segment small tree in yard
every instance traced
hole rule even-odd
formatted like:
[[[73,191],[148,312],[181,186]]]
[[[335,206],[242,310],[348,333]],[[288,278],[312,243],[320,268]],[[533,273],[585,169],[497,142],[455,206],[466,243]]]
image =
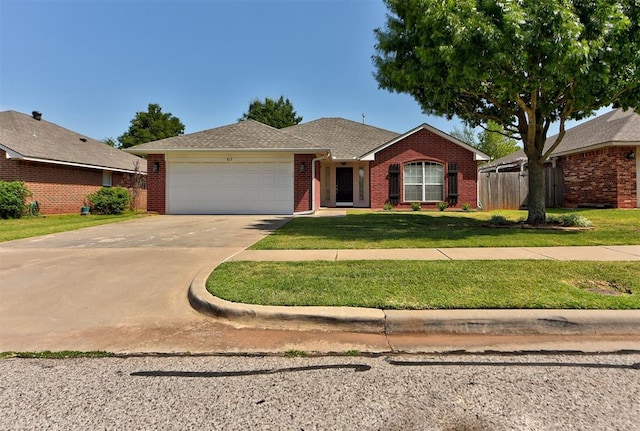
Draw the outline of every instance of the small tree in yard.
[[[377,41],[374,59],[377,80],[381,88],[412,95],[426,113],[460,118],[473,128],[491,121],[503,127],[506,132],[520,138],[528,159],[529,179],[528,224],[538,224],[546,222],[543,163],[564,138],[566,121],[586,118],[599,108],[611,105],[624,108],[637,107],[640,102],[640,3],[636,0],[523,0],[385,0],[389,12],[385,29],[375,29]],[[545,149],[548,130],[555,123],[559,125],[558,137],[552,145]]]
[[[134,212],[138,209],[140,193],[144,186],[145,182],[145,177],[140,170],[140,161],[136,160],[133,164],[134,170],[133,174],[126,175],[123,182],[123,186],[128,189],[131,197],[130,202],[130,207]]]

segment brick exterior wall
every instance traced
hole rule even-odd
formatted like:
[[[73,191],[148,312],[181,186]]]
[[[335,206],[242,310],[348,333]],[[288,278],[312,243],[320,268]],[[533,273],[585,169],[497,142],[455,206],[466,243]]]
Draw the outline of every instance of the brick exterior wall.
[[[397,208],[410,208],[410,202],[403,202],[403,165],[410,162],[427,161],[439,163],[444,166],[444,200],[447,201],[448,191],[448,163],[456,162],[458,166],[458,198],[456,207],[461,207],[465,202],[475,208],[477,204],[477,165],[472,152],[456,144],[425,129],[422,129],[376,154],[376,159],[371,164],[370,173],[371,195],[371,208],[380,209],[387,202],[389,193],[388,172],[389,164],[400,164],[400,202]],[[423,203],[423,208],[435,208],[436,203]]]
[[[564,205],[568,207],[574,207],[581,204],[602,204],[620,208],[636,208],[638,196],[637,185],[637,165],[635,160],[628,160],[625,155],[634,151],[634,147],[609,147],[596,150],[562,157],[562,162],[564,177]]]
[[[40,204],[40,212],[45,215],[79,213],[88,195],[102,188],[103,172],[99,170],[43,163],[39,163],[13,159],[7,159],[4,151],[0,150],[0,181],[22,181],[32,194],[28,201],[37,200]],[[114,172],[112,176],[112,186],[125,185],[127,174]],[[139,197],[138,207],[144,209],[146,205],[146,190],[142,190]]]
[[[148,193],[147,204],[147,211],[154,212],[161,214],[166,214],[166,162],[164,154],[150,154],[147,158],[147,189]],[[157,169],[153,168],[157,165]]]
[[[294,212],[299,212],[310,211],[312,208],[312,194],[311,189],[312,181],[312,162],[315,156],[311,154],[294,154]],[[319,165],[316,163],[316,177],[314,182],[314,186],[317,190],[317,184],[320,178]],[[319,193],[316,193],[316,208],[319,208]],[[305,168],[304,172],[301,172],[301,164],[305,163]]]

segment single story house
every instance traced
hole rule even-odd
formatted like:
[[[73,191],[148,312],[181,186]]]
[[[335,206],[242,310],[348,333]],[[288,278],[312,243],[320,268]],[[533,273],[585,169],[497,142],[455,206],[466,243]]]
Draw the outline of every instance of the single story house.
[[[282,129],[276,128],[251,120],[139,145],[126,150],[147,157],[148,183],[148,210],[166,214],[298,214],[312,212],[321,207],[382,208],[387,202],[399,208],[410,208],[412,201],[435,207],[437,202],[446,201],[453,207],[467,203],[474,207],[477,203],[477,161],[490,159],[486,154],[426,124],[421,125],[403,134],[397,133],[341,118],[323,118],[318,120]]]
[[[616,109],[567,130],[563,139],[547,160],[545,176],[546,188],[546,202],[548,207],[595,207],[640,208],[638,193],[640,186],[640,115],[631,110]],[[484,209],[511,208],[526,207],[528,191],[527,174],[527,158],[522,149],[512,154],[479,167],[480,200]],[[547,139],[546,144],[547,148],[554,143],[557,135]]]
[[[39,203],[41,214],[52,214],[80,213],[87,196],[103,187],[126,185],[130,182],[131,176],[136,174],[136,165],[138,174],[146,175],[146,161],[138,157],[42,119],[42,114],[35,111],[30,115],[12,111],[2,111],[0,115],[0,181],[23,181],[32,194],[31,199]],[[141,190],[137,202],[139,208],[146,208],[146,190]]]

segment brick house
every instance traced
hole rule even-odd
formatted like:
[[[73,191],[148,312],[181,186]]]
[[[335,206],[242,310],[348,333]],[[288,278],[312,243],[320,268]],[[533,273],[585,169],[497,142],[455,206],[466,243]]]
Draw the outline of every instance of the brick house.
[[[140,158],[44,120],[39,112],[34,112],[31,116],[13,111],[0,112],[0,181],[23,181],[32,194],[31,199],[39,202],[41,214],[54,214],[79,213],[87,196],[105,186],[127,185],[136,171],[136,162],[142,175],[146,174],[146,162]],[[141,190],[137,204],[138,208],[146,208],[146,190]]]
[[[402,134],[339,118],[324,118],[279,130],[252,120],[144,144],[128,149],[132,153],[146,156],[148,163],[148,210],[171,214],[296,214],[312,212],[321,207],[381,208],[388,202],[399,208],[410,208],[412,202],[419,202],[425,207],[435,207],[438,202],[445,201],[454,207],[467,203],[474,207],[477,203],[477,160],[488,160],[488,156],[474,148],[426,124]]]
[[[616,109],[567,130],[563,140],[549,158],[546,171],[547,206],[585,207],[640,208],[638,193],[640,186],[640,116],[631,109],[626,111]],[[485,189],[488,185],[488,178],[502,174],[507,175],[511,172],[521,172],[521,177],[525,178],[527,159],[523,150],[480,167],[480,193],[490,209],[504,206],[491,204],[495,199]],[[526,181],[522,184],[524,189],[513,200],[517,206],[526,207]],[[547,139],[546,145],[550,146],[555,141],[556,135]],[[500,201],[511,200],[507,197],[501,197]],[[509,190],[504,193],[516,193]]]

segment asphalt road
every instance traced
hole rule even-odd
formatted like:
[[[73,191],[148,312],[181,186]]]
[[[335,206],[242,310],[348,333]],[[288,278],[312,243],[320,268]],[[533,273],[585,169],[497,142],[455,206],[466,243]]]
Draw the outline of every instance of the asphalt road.
[[[640,423],[640,352],[631,354],[579,355],[556,354],[502,355],[406,355],[373,357],[351,356],[303,358],[232,356],[212,357],[142,357],[56,360],[30,359],[0,359],[0,430],[62,429],[67,430],[106,429],[166,430],[211,429],[240,430],[250,429],[307,430],[317,429],[402,430],[637,430]]]

